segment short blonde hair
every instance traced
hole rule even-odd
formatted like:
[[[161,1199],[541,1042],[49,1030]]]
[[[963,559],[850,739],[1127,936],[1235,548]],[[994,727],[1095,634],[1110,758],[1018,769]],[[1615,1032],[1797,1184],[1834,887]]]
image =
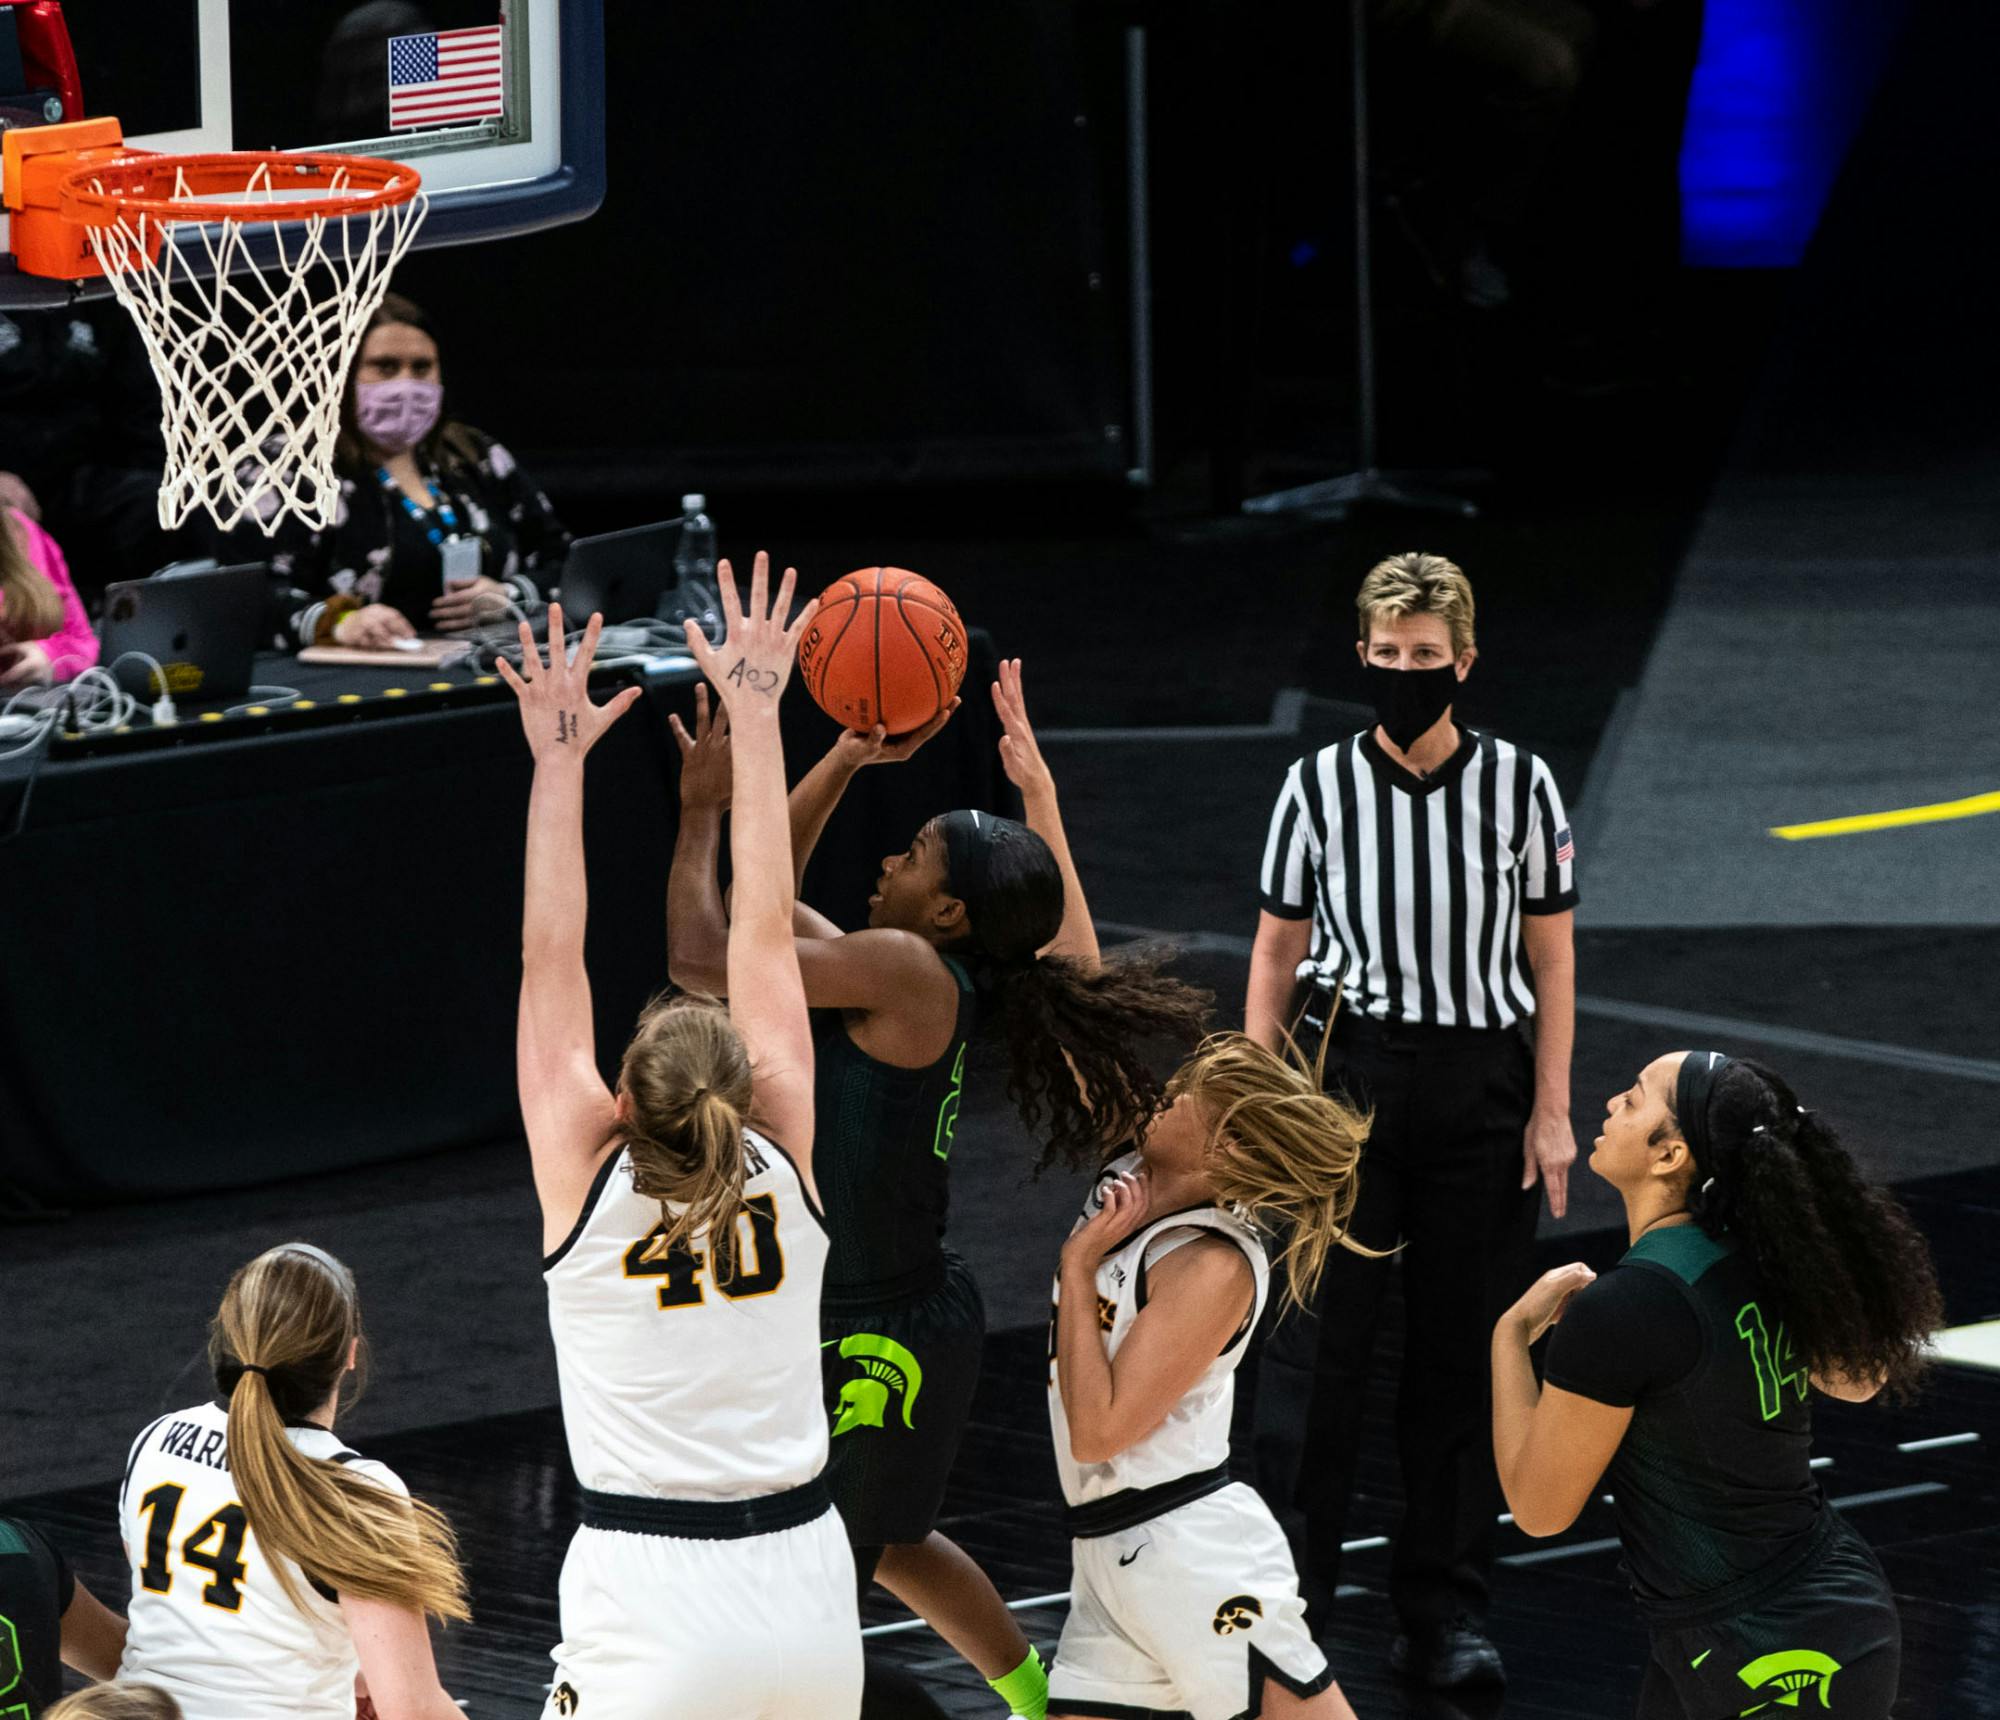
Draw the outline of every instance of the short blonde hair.
[[[147,1684],[102,1683],[87,1688],[63,1699],[44,1712],[43,1720],[183,1720],[183,1711],[170,1693],[156,1686]]]
[[[1447,623],[1455,656],[1475,644],[1475,605],[1471,584],[1458,565],[1441,556],[1420,552],[1404,552],[1381,561],[1365,575],[1356,599],[1360,636],[1365,643],[1375,621],[1414,615],[1435,615]]]

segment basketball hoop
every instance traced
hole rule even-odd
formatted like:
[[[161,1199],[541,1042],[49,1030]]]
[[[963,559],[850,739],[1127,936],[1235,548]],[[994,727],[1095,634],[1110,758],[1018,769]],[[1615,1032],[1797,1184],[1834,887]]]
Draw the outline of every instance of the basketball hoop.
[[[201,507],[222,529],[253,522],[269,536],[289,516],[315,528],[331,524],[340,487],[333,465],[346,380],[364,331],[425,212],[418,173],[406,165],[370,157],[272,152],[166,156],[118,148],[115,123],[99,120],[8,135],[8,206],[16,211],[13,248],[24,271],[82,278],[101,273],[138,326],[161,390],[166,458],[157,516],[171,530]],[[18,150],[15,140],[73,131],[72,148]]]

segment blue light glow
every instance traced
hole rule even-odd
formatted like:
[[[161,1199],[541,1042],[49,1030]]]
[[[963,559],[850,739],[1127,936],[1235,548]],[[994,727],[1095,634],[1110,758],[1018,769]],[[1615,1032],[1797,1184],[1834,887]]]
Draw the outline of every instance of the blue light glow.
[[[1871,99],[1911,0],[1707,0],[1701,56],[1692,91],[1681,159],[1684,262],[1698,267],[1789,267],[1800,262]]]

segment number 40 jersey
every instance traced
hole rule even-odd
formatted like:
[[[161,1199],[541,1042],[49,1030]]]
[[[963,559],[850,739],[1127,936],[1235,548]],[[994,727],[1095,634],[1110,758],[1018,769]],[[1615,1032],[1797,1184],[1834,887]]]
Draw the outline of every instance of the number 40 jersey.
[[[247,1521],[228,1467],[226,1410],[209,1402],[159,1418],[133,1445],[120,1500],[121,1534],[134,1571],[128,1635],[119,1677],[158,1684],[175,1696],[192,1720],[266,1720],[278,1713],[313,1720],[352,1720],[357,1659],[336,1596],[308,1580],[295,1564],[288,1567],[304,1606],[291,1602]],[[357,1457],[332,1431],[309,1424],[287,1430],[295,1447],[308,1457],[337,1462],[398,1493],[408,1494],[401,1480],[383,1465]]]
[[[576,1476],[586,1490],[652,1499],[733,1500],[786,1491],[811,1481],[825,1466],[830,1435],[821,1386],[819,1311],[828,1240],[823,1220],[786,1153],[759,1133],[745,1130],[743,1204],[732,1235],[722,1247],[704,1233],[668,1249],[660,1202],[636,1191],[628,1148],[608,1154],[568,1239],[543,1262],[566,1434]]]

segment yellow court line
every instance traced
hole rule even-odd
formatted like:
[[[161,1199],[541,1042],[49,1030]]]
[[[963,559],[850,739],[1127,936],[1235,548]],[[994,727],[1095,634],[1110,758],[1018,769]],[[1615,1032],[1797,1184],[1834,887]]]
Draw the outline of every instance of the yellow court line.
[[[2000,792],[1992,792],[1954,801],[1771,828],[1769,834],[1792,841],[1836,836],[2000,813]]]

